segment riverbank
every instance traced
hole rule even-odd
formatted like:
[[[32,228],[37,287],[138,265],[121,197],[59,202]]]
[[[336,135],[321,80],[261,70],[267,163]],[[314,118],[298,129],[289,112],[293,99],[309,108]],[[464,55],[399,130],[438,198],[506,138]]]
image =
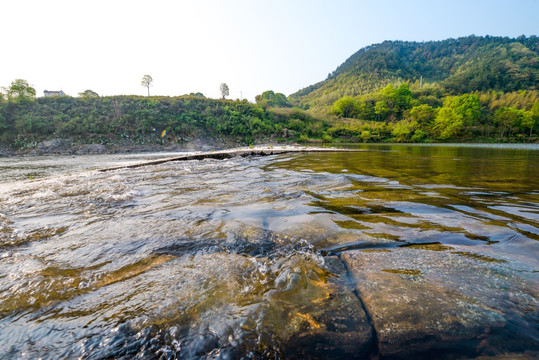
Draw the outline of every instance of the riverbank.
[[[459,125],[457,129],[441,134],[433,119],[439,107],[419,108],[426,111],[427,118],[411,120],[391,117],[383,121],[336,117],[325,111],[304,110],[297,108],[275,108],[243,101],[217,100],[189,96],[179,97],[149,97],[116,96],[90,99],[65,97],[37,99],[19,102],[9,101],[0,104],[0,154],[90,154],[127,152],[205,150],[230,148],[245,145],[269,143],[300,143],[304,144],[378,142],[426,143],[433,142],[538,142],[536,125],[524,125],[517,121],[504,125],[494,118],[491,110],[482,118]],[[527,111],[514,113],[523,116],[529,124],[534,122],[533,112]],[[413,107],[409,112],[415,114]]]
[[[83,144],[75,142],[71,139],[57,138],[55,139],[43,141],[32,147],[25,148],[21,150],[15,150],[0,144],[0,157],[17,156],[67,155],[84,155],[107,154],[136,153],[169,152],[203,151],[220,150],[238,146],[238,144],[231,141],[221,141],[205,138],[194,139],[188,142],[177,144],[167,144],[161,145],[157,144],[143,145],[129,142],[125,142],[107,146],[97,143]]]
[[[25,156],[74,155],[134,154],[153,153],[163,152],[168,153],[193,152],[221,151],[238,148],[243,144],[237,142],[220,140],[208,138],[197,138],[190,141],[178,144],[160,144],[143,145],[127,142],[107,146],[97,143],[81,144],[69,139],[58,138],[41,142],[32,147],[19,150],[15,150],[0,143],[0,157]],[[434,143],[405,143],[371,142],[366,143],[340,142],[325,143],[317,142],[301,143],[281,141],[255,145],[257,148],[266,146],[281,147],[293,146],[300,147],[335,147],[350,148],[362,146],[389,146],[393,145],[408,146],[439,146],[462,147],[485,147],[532,148],[539,146],[539,143],[490,142]]]

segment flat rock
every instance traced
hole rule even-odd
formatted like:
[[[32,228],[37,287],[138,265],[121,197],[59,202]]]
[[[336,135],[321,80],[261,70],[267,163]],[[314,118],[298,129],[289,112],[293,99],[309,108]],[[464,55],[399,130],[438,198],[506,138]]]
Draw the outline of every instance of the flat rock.
[[[37,146],[34,150],[35,153],[39,155],[46,154],[62,154],[68,152],[71,146],[70,142],[63,139],[57,138],[58,139],[47,140],[40,143]]]
[[[335,257],[327,257],[326,262],[330,271],[335,277],[325,285],[329,291],[326,298],[316,303],[315,307],[309,306],[305,309],[311,323],[316,322],[316,326],[310,326],[308,330],[297,333],[288,340],[284,347],[283,358],[322,359],[367,359],[373,354],[374,340],[372,327],[364,310],[361,303],[347,282],[347,273],[341,262]]]
[[[408,248],[400,248],[390,251],[348,251],[341,254],[341,259],[347,267],[359,296],[362,300],[374,326],[380,354],[388,358],[430,357],[434,354],[439,358],[494,356],[511,352],[530,352],[539,354],[538,330],[534,324],[525,323],[521,314],[537,307],[537,279],[532,276],[528,277],[512,270],[509,263],[493,261],[489,262],[444,251],[436,251]]]
[[[173,157],[134,164],[104,169],[100,169],[100,171],[108,171],[127,168],[136,168],[144,166],[158,165],[169,162],[178,161],[198,160],[209,159],[225,159],[239,156],[243,157],[250,156],[265,156],[288,153],[303,153],[326,152],[357,152],[365,150],[353,149],[325,148],[309,147],[286,146],[281,146],[277,147],[265,147],[239,148],[217,151],[200,152]]]

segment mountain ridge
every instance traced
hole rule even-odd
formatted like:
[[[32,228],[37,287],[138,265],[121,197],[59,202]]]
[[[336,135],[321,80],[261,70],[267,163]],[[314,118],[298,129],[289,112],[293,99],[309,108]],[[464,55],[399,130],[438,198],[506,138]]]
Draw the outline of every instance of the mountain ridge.
[[[324,80],[290,94],[289,99],[296,104],[306,106],[328,105],[344,96],[355,96],[377,91],[391,83],[419,82],[422,77],[423,83],[438,84],[448,93],[461,94],[468,92],[494,90],[499,91],[534,90],[539,87],[539,38],[534,35],[527,37],[523,35],[516,38],[493,36],[472,36],[435,41],[420,42],[406,41],[387,41],[362,48],[352,55],[340,65]]]

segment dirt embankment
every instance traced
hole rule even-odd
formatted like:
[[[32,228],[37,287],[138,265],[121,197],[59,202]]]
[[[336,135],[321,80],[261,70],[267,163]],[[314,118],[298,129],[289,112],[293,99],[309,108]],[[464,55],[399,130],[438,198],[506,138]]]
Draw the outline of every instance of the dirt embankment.
[[[119,153],[163,152],[204,151],[219,150],[239,145],[233,142],[228,143],[216,141],[212,139],[208,139],[198,138],[191,141],[180,144],[172,144],[160,145],[156,144],[150,145],[144,145],[129,143],[116,144],[112,146],[107,146],[95,143],[91,144],[80,144],[68,139],[56,138],[58,139],[47,140],[39,143],[33,147],[20,150],[14,150],[0,143],[0,157],[4,156],[27,155],[81,155],[96,154]]]

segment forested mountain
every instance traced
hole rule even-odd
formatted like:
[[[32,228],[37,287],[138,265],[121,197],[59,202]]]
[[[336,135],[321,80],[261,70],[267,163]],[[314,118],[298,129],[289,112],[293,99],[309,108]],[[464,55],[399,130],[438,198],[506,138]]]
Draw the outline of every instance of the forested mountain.
[[[539,88],[539,40],[537,36],[512,38],[485,36],[486,37],[470,36],[463,38],[423,42],[387,41],[366,47],[355,53],[334,71],[323,81],[292,94],[289,99],[297,105],[306,107],[330,105],[344,96],[355,96],[379,91],[387,85],[405,82],[418,86],[421,78],[423,84],[438,84],[444,93],[455,95],[477,91],[488,91],[493,90],[507,92],[522,90],[533,90]]]

